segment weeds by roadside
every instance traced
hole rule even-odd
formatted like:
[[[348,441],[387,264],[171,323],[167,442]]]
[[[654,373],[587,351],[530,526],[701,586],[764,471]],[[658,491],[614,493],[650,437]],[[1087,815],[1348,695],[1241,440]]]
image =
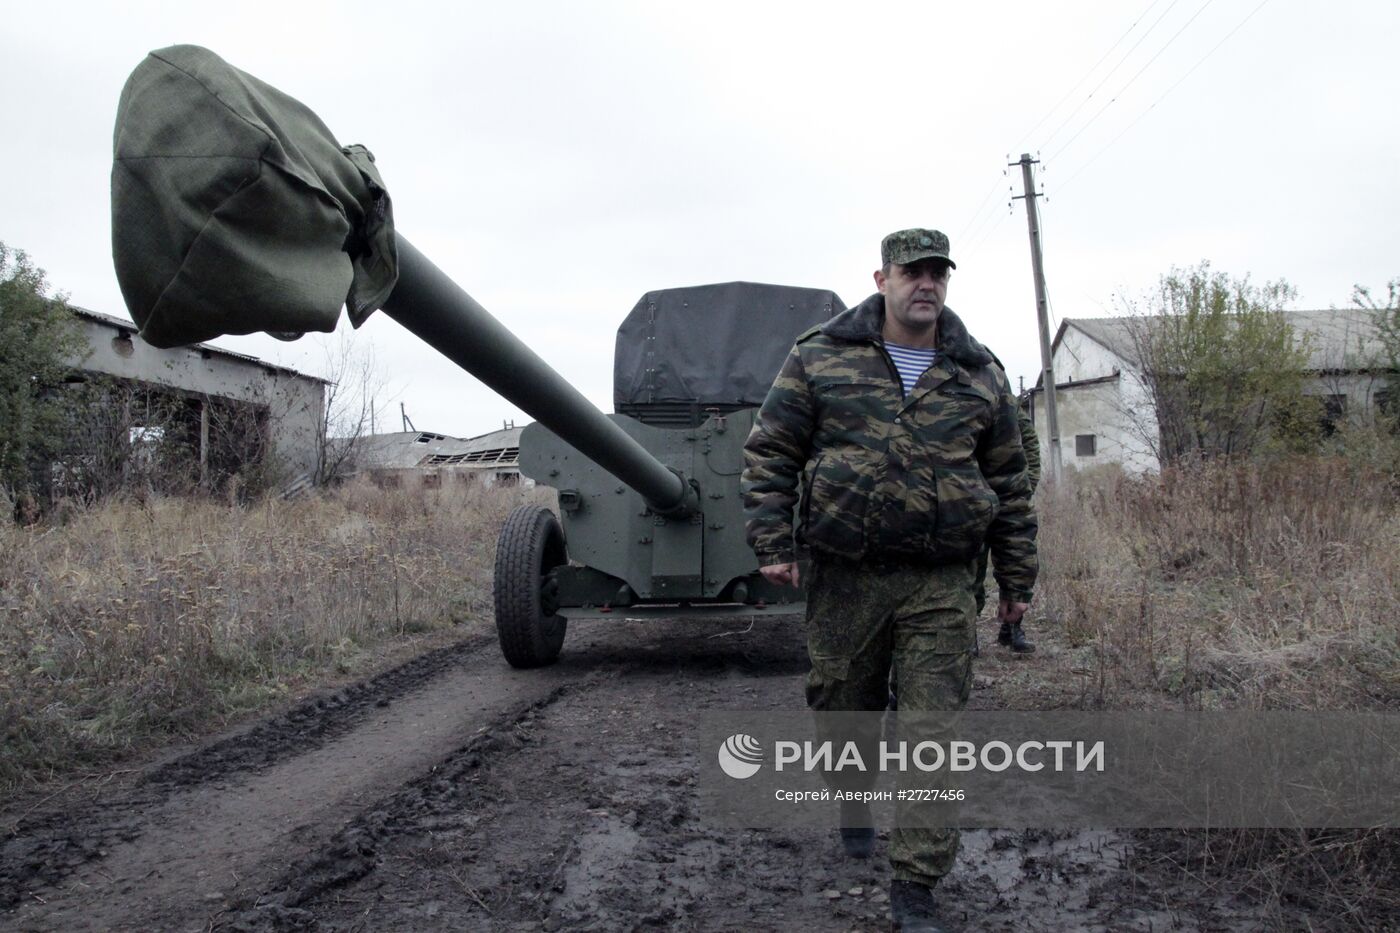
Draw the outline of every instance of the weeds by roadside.
[[[1139,479],[1114,472],[1073,478],[1040,499],[1043,568],[1036,609],[1043,629],[1060,634],[1063,647],[1046,661],[1058,667],[1058,676],[1042,671],[1036,686],[1076,684],[1050,702],[1084,708],[1400,709],[1400,505],[1400,500],[1385,474],[1338,458],[1310,457],[1263,463],[1201,463]],[[1044,706],[1045,696],[1007,697],[1012,704]]]
[[[1400,830],[1315,829],[1311,830],[1255,829],[1139,831],[1136,858],[1139,867],[1154,867],[1203,887],[1224,890],[1266,906],[1277,929],[1392,931],[1400,924]]]
[[[1315,456],[1254,463],[1204,462],[1166,471],[1159,477],[1130,477],[1116,471],[1077,475],[1039,498],[1043,568],[1031,630],[1043,649],[1021,664],[988,657],[1001,696],[1011,708],[1400,710],[1400,501],[1392,469],[1374,459]],[[1311,929],[1393,929],[1400,919],[1400,830],[1278,830],[1136,831],[1135,865],[1151,877],[1175,874],[1265,905],[1281,930],[1305,921]]]
[[[508,509],[529,493],[456,483],[438,489],[382,490],[364,483],[291,503],[271,498],[243,508],[195,498],[116,501],[70,512],[61,524],[29,528],[0,525],[0,792],[53,773],[107,760],[123,748],[154,738],[194,734],[281,696],[291,680],[354,670],[377,645],[489,616],[491,572],[497,530]]]

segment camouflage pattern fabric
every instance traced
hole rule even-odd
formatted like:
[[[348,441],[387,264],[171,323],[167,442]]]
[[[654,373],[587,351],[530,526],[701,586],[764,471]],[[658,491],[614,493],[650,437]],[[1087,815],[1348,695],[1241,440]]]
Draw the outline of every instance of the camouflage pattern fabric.
[[[881,246],[881,254],[882,264],[887,265],[891,263],[906,265],[930,258],[946,260],[950,268],[957,268],[949,256],[950,244],[948,236],[940,231],[920,228],[913,228],[894,232],[883,239]]]
[[[892,671],[900,684],[900,708],[912,711],[960,709],[969,695],[974,631],[973,573],[976,559],[990,542],[1003,596],[1029,602],[1036,577],[1035,523],[1016,406],[1004,373],[948,307],[941,311],[937,359],[905,396],[897,372],[883,344],[884,296],[877,295],[799,337],[770,390],[746,444],[742,483],[748,538],[762,566],[791,562],[804,550],[814,558],[808,577],[809,707],[823,712],[884,710]],[[958,844],[957,831],[916,827],[909,813],[897,812],[899,827],[891,837],[890,855],[896,879],[932,885],[952,868]],[[879,736],[855,735],[867,751]],[[838,781],[865,781],[865,775],[835,775]],[[841,729],[831,717],[822,717],[822,728]],[[794,538],[795,514],[801,519],[801,539]]]
[[[1034,427],[1033,421],[1023,408],[1018,405],[1017,410],[1018,424],[1022,440],[1022,445],[1027,465],[1026,470],[1031,494],[1038,488],[1041,473],[1041,460],[1038,435]]]
[[[809,708],[824,712],[884,709],[892,662],[900,686],[900,711],[958,710],[964,706],[970,693],[973,634],[970,562],[951,563],[934,568],[906,568],[877,572],[858,565],[816,560],[808,574],[808,633],[811,664],[806,687]],[[955,829],[917,827],[918,820],[899,813],[888,851],[896,879],[932,885],[953,867],[960,836]],[[818,716],[817,741],[857,742],[865,761],[877,761],[879,736],[847,728],[839,717]],[[873,770],[865,773],[843,771],[831,776],[832,787],[846,790],[868,790],[876,776]]]
[[[799,337],[768,394],[746,444],[746,467],[741,484],[749,539],[762,567],[796,560],[799,544],[817,558],[881,564],[938,564],[973,561],[989,542],[995,559],[995,577],[1005,597],[1029,602],[1036,577],[1035,520],[1013,396],[1004,374],[946,306],[939,319],[939,357],[905,396],[881,337],[885,301],[878,294]],[[794,540],[794,510],[801,513],[802,539]]]
[[[1032,495],[1038,486],[1041,466],[1038,436],[1031,419],[1018,404],[1017,413],[1022,440],[1022,445],[1027,464],[1026,472]],[[978,559],[976,572],[973,588],[976,614],[979,618],[986,604],[986,589],[985,582],[987,573],[990,548],[985,546]]]

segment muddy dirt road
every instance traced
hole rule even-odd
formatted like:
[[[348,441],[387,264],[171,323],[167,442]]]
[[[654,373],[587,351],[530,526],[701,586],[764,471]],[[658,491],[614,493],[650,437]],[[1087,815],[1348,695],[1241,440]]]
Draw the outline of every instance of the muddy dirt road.
[[[761,622],[741,633],[716,623],[586,623],[573,625],[559,665],[523,673],[506,667],[492,639],[478,636],[188,751],[132,770],[99,787],[85,786],[0,813],[0,927],[23,930],[352,930],[885,929],[888,875],[881,842],[875,859],[858,863],[839,856],[833,832],[737,831],[711,826],[697,812],[694,787],[700,764],[684,740],[689,710],[795,708],[807,665],[799,619]],[[949,930],[1265,930],[1249,906],[1154,875],[1135,861],[1129,839],[1114,833],[967,832],[958,868],[939,890]],[[996,707],[995,683],[973,693],[976,707]]]

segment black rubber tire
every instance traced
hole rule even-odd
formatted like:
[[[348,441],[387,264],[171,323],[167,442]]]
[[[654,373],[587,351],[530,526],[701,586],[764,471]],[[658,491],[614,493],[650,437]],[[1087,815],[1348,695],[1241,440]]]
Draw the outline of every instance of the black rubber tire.
[[[549,606],[546,588],[552,584],[550,570],[567,563],[567,553],[562,528],[556,517],[548,508],[522,504],[510,513],[498,537],[493,589],[496,627],[502,651],[509,664],[517,668],[532,668],[551,664],[557,659],[564,640],[567,620],[557,614],[555,606]]]

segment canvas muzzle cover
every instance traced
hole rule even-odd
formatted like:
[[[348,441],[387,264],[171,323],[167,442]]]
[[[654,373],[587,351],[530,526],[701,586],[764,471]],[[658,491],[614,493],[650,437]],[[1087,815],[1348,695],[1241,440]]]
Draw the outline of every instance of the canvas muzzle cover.
[[[114,265],[125,302],[145,341],[163,348],[224,336],[265,331],[278,336],[334,330],[342,305],[357,328],[392,292],[398,275],[391,202],[370,152],[362,146],[343,147],[308,107],[198,46],[181,45],[152,52],[131,74],[121,94],[115,130],[111,186]]]

